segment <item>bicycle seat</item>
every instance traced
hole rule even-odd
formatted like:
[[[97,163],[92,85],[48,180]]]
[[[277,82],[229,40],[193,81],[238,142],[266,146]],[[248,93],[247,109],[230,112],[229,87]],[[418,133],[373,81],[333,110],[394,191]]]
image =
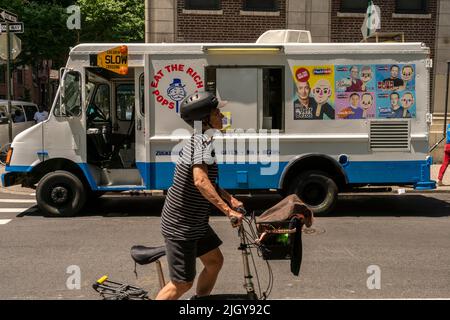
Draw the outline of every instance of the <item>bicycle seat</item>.
[[[131,255],[134,261],[139,264],[142,265],[149,264],[157,260],[162,257],[166,254],[165,250],[165,246],[155,247],[147,247],[139,245],[138,245],[131,247]]]

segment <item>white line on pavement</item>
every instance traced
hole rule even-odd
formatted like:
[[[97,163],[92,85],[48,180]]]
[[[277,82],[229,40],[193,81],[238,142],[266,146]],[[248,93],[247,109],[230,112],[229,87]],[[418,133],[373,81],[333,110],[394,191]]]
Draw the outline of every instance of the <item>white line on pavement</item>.
[[[32,199],[0,199],[0,203],[36,203],[36,200]]]
[[[12,219],[0,219],[0,225],[4,225],[10,222]]]
[[[0,213],[20,213],[28,210],[30,211],[34,211],[37,209],[30,207],[32,208],[0,208]]]

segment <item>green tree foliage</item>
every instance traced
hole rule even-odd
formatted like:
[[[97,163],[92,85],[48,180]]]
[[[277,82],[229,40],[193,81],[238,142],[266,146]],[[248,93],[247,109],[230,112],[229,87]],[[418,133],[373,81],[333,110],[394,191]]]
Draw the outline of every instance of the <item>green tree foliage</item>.
[[[79,42],[143,42],[144,36],[144,0],[138,0],[25,0],[0,0],[0,8],[16,13],[25,26],[25,33],[17,35],[22,39],[22,53],[15,63],[19,65],[26,64],[35,66],[43,60],[53,60],[53,68],[57,68],[65,65],[70,49]],[[80,6],[81,12],[81,30],[69,30],[66,25],[69,15],[66,11],[67,7],[74,4]]]
[[[73,30],[68,30],[66,26],[67,15],[64,7],[58,4],[57,1],[38,1],[16,0],[0,0],[0,7],[17,14],[20,21],[24,23],[25,33],[16,35],[22,40],[22,52],[17,59],[16,64],[22,64],[35,65],[41,61],[51,59],[57,67],[63,65],[67,57],[70,46],[74,46],[76,39],[76,34]]]
[[[143,42],[145,29],[144,20],[144,0],[78,0],[77,3],[81,9],[82,19],[80,37],[82,42]]]

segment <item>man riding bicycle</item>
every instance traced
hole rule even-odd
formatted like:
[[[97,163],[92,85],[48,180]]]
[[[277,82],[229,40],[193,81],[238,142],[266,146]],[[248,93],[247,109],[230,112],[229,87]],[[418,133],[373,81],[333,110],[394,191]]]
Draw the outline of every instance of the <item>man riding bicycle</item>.
[[[196,293],[197,297],[209,295],[214,286],[223,263],[223,256],[219,248],[222,242],[209,224],[209,217],[212,204],[229,218],[237,217],[238,221],[234,226],[238,226],[243,218],[242,214],[232,209],[242,207],[242,203],[227,192],[216,185],[218,170],[213,145],[213,138],[210,129],[221,130],[223,116],[219,109],[223,104],[212,94],[208,92],[190,94],[182,103],[180,107],[180,114],[183,120],[193,127],[195,122],[201,123],[201,132],[195,132],[188,143],[184,146],[176,165],[173,180],[173,184],[168,190],[162,213],[162,219],[161,226],[166,246],[166,253],[171,281],[159,292],[156,298],[160,300],[178,299],[192,287],[196,274],[196,258],[199,257],[204,267],[197,280]]]

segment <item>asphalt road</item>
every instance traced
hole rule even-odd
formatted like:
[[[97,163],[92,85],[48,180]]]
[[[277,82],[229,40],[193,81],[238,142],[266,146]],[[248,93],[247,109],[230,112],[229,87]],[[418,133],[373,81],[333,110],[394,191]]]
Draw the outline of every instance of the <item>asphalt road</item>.
[[[392,298],[450,298],[450,194],[397,194],[387,193],[341,196],[334,212],[329,216],[316,218],[313,228],[303,234],[303,261],[299,277],[290,274],[289,261],[271,261],[274,283],[270,298],[275,299]],[[137,267],[139,278],[134,275],[134,265],[129,254],[130,247],[135,244],[154,246],[162,244],[159,216],[164,197],[103,197],[85,209],[80,216],[73,218],[45,218],[35,206],[33,195],[0,194],[0,299],[99,299],[98,294],[90,287],[95,280],[106,273],[113,280],[139,285],[150,291],[152,298],[157,292],[157,279],[154,265]],[[216,214],[211,217],[211,224],[225,243],[222,247],[225,263],[215,289],[216,293],[243,293],[242,266],[237,234],[224,217]],[[274,196],[240,197],[250,209],[265,209],[281,199]],[[268,274],[264,262],[255,256],[261,283],[265,287]],[[77,282],[72,279],[80,271],[80,289],[76,287]],[[370,276],[369,283],[380,285],[380,289],[369,289],[367,283]],[[370,281],[379,273],[379,281]],[[190,291],[184,298],[188,298],[194,291]],[[166,261],[163,257],[164,270]]]

